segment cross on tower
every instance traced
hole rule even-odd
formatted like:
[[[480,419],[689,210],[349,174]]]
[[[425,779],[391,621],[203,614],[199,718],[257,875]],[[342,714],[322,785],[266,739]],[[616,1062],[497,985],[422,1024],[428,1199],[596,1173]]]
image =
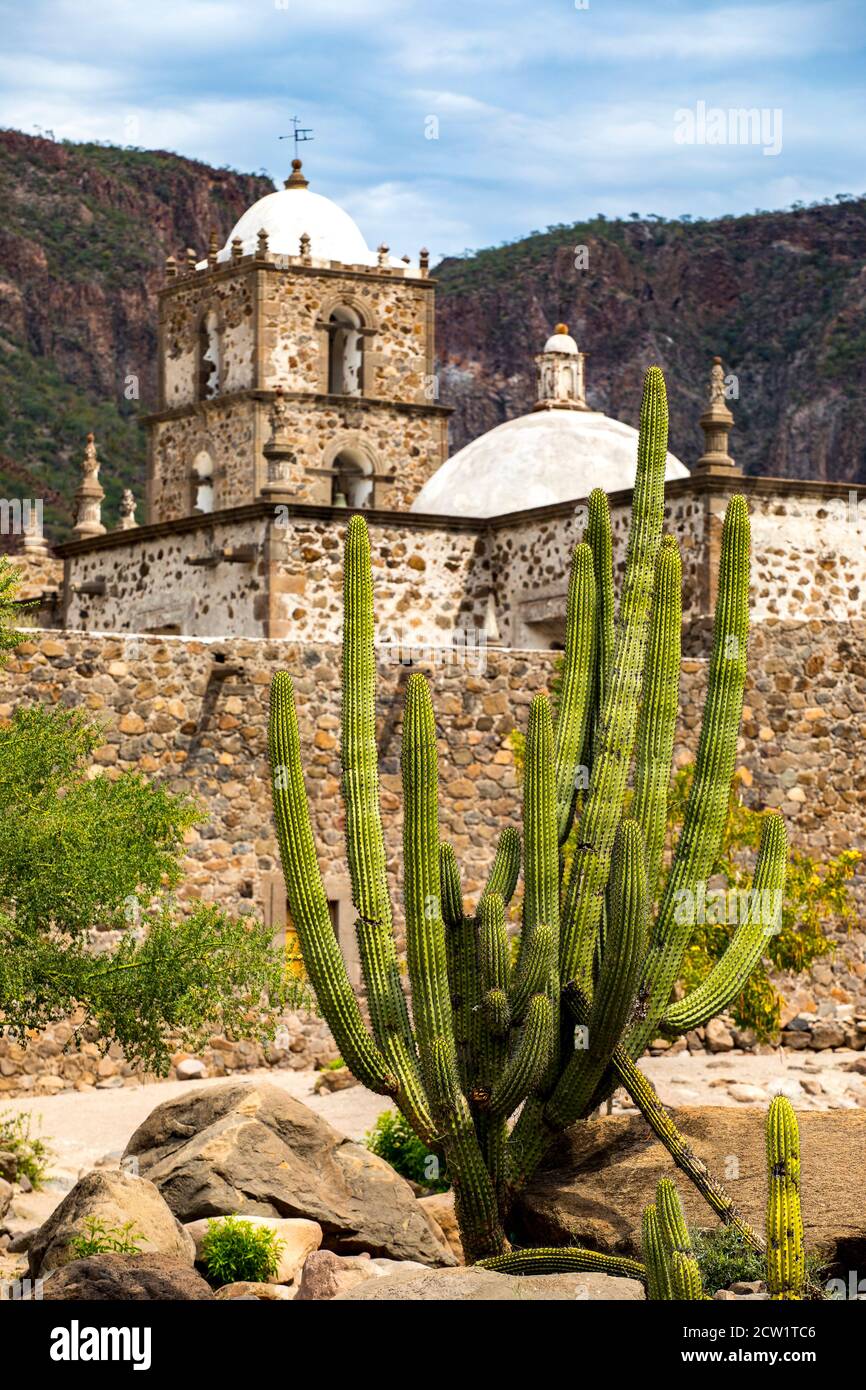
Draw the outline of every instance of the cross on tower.
[[[278,137],[280,140],[287,139],[292,139],[294,142],[294,152],[295,158],[298,158],[298,144],[315,139],[311,128],[304,128],[300,126],[300,120],[296,115],[291,118],[293,129],[292,133]]]

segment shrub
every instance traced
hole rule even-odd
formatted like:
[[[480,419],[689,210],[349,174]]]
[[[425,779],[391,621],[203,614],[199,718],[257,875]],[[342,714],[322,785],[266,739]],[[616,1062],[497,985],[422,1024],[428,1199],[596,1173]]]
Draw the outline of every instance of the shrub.
[[[11,1153],[16,1161],[16,1177],[26,1176],[34,1189],[41,1187],[45,1177],[50,1148],[45,1141],[31,1134],[32,1118],[29,1114],[15,1114],[10,1112],[6,1114],[0,1113],[0,1151]]]
[[[430,1150],[414,1132],[403,1115],[396,1111],[388,1110],[379,1115],[372,1130],[365,1136],[365,1143],[369,1150],[386,1161],[404,1178],[436,1192],[446,1191],[451,1187],[440,1158]]]
[[[215,1284],[221,1285],[237,1282],[264,1282],[277,1273],[280,1254],[285,1244],[270,1227],[257,1225],[234,1216],[209,1220],[208,1230],[203,1240],[200,1258],[205,1267],[208,1279]]]

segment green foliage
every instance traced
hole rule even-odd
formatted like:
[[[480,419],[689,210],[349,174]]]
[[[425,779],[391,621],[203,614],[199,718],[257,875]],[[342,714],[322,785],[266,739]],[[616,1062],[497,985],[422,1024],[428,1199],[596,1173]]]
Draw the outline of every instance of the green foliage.
[[[236,1282],[265,1282],[278,1272],[279,1259],[284,1243],[270,1227],[257,1225],[236,1216],[211,1219],[202,1242],[200,1257],[210,1282],[220,1286]]]
[[[727,1289],[733,1282],[765,1280],[765,1262],[761,1252],[743,1238],[740,1232],[729,1226],[721,1226],[714,1229],[696,1232],[693,1243],[695,1254],[701,1273],[704,1289],[710,1297],[720,1289]]]
[[[857,918],[848,887],[863,854],[849,849],[824,862],[812,855],[794,849],[789,858],[780,929],[767,938],[765,958],[756,965],[744,987],[728,1008],[739,1027],[753,1029],[760,1042],[778,1034],[783,998],[770,978],[770,970],[801,972],[836,948],[827,932],[851,927]],[[743,893],[752,887],[752,876],[746,866],[747,853],[757,847],[768,812],[750,808],[744,801],[742,780],[738,774],[732,783],[723,837],[710,876],[727,890]],[[696,987],[723,955],[735,930],[732,922],[698,922],[683,963],[682,982],[688,991]],[[680,829],[694,774],[693,764],[676,772],[669,799],[668,838],[671,842]]]
[[[200,806],[133,772],[93,774],[92,755],[103,742],[103,731],[79,710],[39,706],[17,708],[8,726],[0,730],[0,1014],[0,1030],[19,1035],[82,1011],[76,1042],[84,1027],[95,1027],[104,1046],[119,1041],[128,1059],[156,1072],[165,1073],[177,1043],[196,1052],[217,1029],[230,1037],[268,1035],[285,1006],[309,1007],[312,999],[304,983],[291,976],[267,926],[252,917],[233,917],[214,904],[194,904],[182,915],[170,894],[180,880],[184,834],[201,816]],[[9,629],[16,576],[0,567],[0,654],[14,646],[18,635]],[[90,934],[99,927],[123,933],[112,948],[94,953]]]
[[[107,1226],[96,1217],[86,1217],[83,1222],[84,1232],[72,1238],[69,1244],[76,1260],[102,1254],[136,1255],[141,1253],[140,1241],[145,1237],[134,1229],[134,1223],[130,1221],[118,1226]]]
[[[431,1151],[414,1132],[400,1111],[386,1110],[379,1115],[372,1129],[365,1135],[365,1144],[370,1151],[387,1161],[401,1176],[434,1192],[448,1191],[450,1184],[447,1175],[441,1171],[441,1159]]]
[[[38,1190],[43,1184],[51,1151],[49,1144],[38,1136],[31,1134],[33,1118],[29,1113],[0,1112],[0,1150],[14,1155],[17,1174],[26,1176],[34,1189]]]

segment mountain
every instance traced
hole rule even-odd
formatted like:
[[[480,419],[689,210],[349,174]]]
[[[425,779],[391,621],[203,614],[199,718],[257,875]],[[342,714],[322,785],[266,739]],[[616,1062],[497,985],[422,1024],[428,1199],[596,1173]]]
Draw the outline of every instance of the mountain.
[[[737,377],[732,453],[748,474],[866,482],[866,198],[842,197],[832,204],[707,221],[604,220],[553,227],[514,243],[443,261],[438,267],[437,345],[441,360],[440,396],[456,409],[451,421],[451,450],[532,406],[535,396],[534,359],[555,323],[565,321],[588,357],[588,402],[610,415],[637,425],[643,369],[655,361],[666,371],[671,409],[671,449],[689,465],[703,450],[699,423],[712,355],[722,355],[726,372]]]
[[[141,496],[146,442],[136,417],[155,401],[156,292],[164,281],[163,260],[190,245],[203,254],[212,228],[224,239],[247,206],[274,187],[268,179],[215,168],[167,153],[41,139],[0,130],[0,198],[5,213],[0,227],[0,488],[4,496],[44,496],[46,529],[55,536],[67,533],[72,520],[71,502],[87,432],[93,429],[102,460],[107,516],[116,517],[120,490],[129,485]]]
[[[748,472],[866,482],[866,199],[843,198],[830,205],[710,221],[595,220],[536,232],[511,244],[444,261],[437,267],[441,401],[453,406],[452,449],[531,406],[534,396],[534,357],[556,322],[565,321],[589,355],[589,403],[636,424],[642,369],[655,360],[668,372],[672,422],[670,447],[688,463],[700,453],[699,415],[711,356],[718,353],[738,382],[732,451]],[[67,534],[86,432],[96,433],[107,495],[106,516],[114,519],[122,486],[141,493],[146,448],[137,417],[155,397],[156,291],[163,282],[163,259],[191,245],[203,255],[212,227],[223,240],[246,207],[273,188],[270,179],[207,166],[169,153],[54,141],[0,130],[0,468],[2,496],[44,496],[47,529],[55,536]]]

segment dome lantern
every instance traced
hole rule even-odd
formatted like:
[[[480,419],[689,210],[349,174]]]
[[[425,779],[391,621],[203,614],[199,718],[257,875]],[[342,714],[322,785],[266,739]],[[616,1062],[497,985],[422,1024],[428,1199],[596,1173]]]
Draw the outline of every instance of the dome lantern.
[[[580,351],[566,324],[559,323],[539,354],[535,356],[536,370],[536,401],[535,410],[565,409],[586,411],[590,409],[585,398],[585,377],[584,366],[586,355]]]

